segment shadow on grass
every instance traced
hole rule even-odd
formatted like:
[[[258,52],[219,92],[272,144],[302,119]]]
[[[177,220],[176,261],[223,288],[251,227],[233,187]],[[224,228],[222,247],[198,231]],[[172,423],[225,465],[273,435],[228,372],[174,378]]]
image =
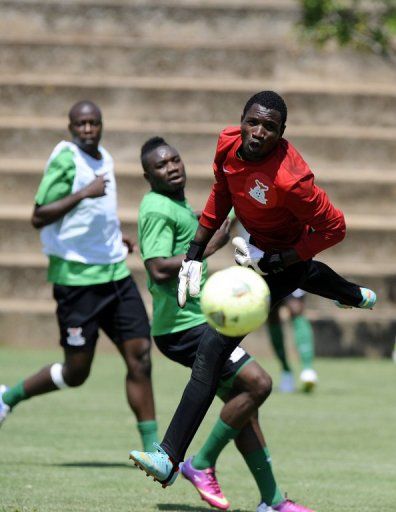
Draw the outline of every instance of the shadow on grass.
[[[121,468],[136,469],[135,466],[124,463],[113,462],[87,461],[82,461],[80,462],[72,462],[56,464],[51,464],[60,467],[65,467],[76,468],[74,467],[83,468]]]
[[[207,507],[196,506],[192,506],[184,504],[179,504],[165,503],[163,504],[157,504],[158,510],[170,512],[210,512],[211,509]],[[251,511],[240,509],[230,509],[229,512],[249,512]]]
[[[66,467],[75,468],[107,468],[111,469],[116,468],[123,468],[131,470],[135,470],[138,468],[133,465],[127,463],[111,462],[92,461],[88,461],[57,463],[41,463],[37,462],[24,462],[23,465],[28,466],[52,466],[61,467],[68,468]],[[0,461],[0,466],[3,466],[3,461]],[[9,464],[8,460],[4,465]],[[4,512],[3,511],[0,507],[0,512]]]

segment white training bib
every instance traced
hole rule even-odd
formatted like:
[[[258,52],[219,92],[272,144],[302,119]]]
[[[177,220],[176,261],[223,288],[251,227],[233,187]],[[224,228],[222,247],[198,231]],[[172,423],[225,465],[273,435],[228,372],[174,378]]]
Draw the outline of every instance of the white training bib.
[[[47,165],[54,160],[61,151],[67,148],[72,151],[75,171],[72,193],[79,191],[90,183],[98,176],[105,175],[108,182],[106,186],[106,193],[103,197],[83,199],[77,206],[58,221],[45,227],[40,231],[44,254],[54,255],[66,260],[79,262],[87,264],[107,264],[119,262],[125,259],[127,254],[127,248],[122,242],[120,223],[117,213],[117,195],[113,160],[111,156],[102,146],[98,147],[103,159],[97,160],[80,150],[73,142],[62,141],[55,148],[51,155]]]

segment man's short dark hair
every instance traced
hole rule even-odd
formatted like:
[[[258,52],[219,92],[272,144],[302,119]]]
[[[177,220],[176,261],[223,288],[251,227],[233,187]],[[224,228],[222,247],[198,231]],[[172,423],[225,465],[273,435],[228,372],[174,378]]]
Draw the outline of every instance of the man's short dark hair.
[[[163,138],[158,136],[154,136],[146,141],[142,146],[141,149],[140,159],[144,170],[147,171],[146,166],[146,156],[148,153],[161,146],[169,146],[169,145]]]
[[[285,102],[281,96],[273,91],[262,91],[252,96],[247,102],[243,110],[242,119],[244,118],[247,112],[253,104],[257,104],[268,109],[276,110],[281,114],[282,124],[285,125],[287,118],[287,107]]]

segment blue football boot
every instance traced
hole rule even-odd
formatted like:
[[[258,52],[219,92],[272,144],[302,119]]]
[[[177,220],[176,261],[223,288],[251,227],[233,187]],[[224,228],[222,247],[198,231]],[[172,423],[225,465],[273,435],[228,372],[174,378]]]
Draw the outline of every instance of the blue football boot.
[[[362,296],[362,300],[357,307],[357,308],[366,309],[373,309],[373,308],[376,303],[377,297],[374,291],[371,290],[366,288],[360,288],[360,289]],[[340,303],[339,301],[334,301],[337,307],[345,309],[350,309],[353,307],[352,306]]]
[[[164,488],[173,484],[177,477],[179,472],[179,466],[175,465],[165,451],[161,447],[158,443],[153,443],[153,446],[158,450],[154,452],[143,452],[134,450],[130,452],[130,457],[134,462],[141,470],[145,471],[147,476],[152,476],[154,480],[159,482],[162,486]]]

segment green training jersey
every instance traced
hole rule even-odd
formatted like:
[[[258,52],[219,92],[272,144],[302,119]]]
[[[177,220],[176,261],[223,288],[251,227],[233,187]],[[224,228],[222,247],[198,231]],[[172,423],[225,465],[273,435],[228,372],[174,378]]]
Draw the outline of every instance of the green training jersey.
[[[104,173],[111,178],[111,184],[105,198],[85,199],[63,218],[40,231],[45,253],[49,256],[48,280],[59,285],[81,286],[99,284],[122,279],[130,274],[125,261],[126,251],[122,244],[118,218],[116,214],[116,190],[111,156],[101,147],[102,160],[96,160],[81,151],[75,144],[63,141],[56,146],[49,159],[35,198],[37,205],[49,204],[71,194],[91,181],[100,173]],[[107,212],[107,225],[103,221]]]
[[[144,261],[154,258],[161,257],[166,258],[186,253],[190,242],[194,237],[198,224],[198,220],[191,207],[186,200],[178,201],[152,191],[145,195],[140,205],[138,221],[138,236],[141,253]],[[148,287],[152,296],[153,306],[152,335],[160,335],[172,333],[187,329],[205,323],[205,318],[201,311],[199,297],[190,298],[183,309],[177,305],[177,293],[178,279],[174,278],[161,284],[156,284],[148,273]],[[201,285],[205,284],[208,269],[204,260]]]

